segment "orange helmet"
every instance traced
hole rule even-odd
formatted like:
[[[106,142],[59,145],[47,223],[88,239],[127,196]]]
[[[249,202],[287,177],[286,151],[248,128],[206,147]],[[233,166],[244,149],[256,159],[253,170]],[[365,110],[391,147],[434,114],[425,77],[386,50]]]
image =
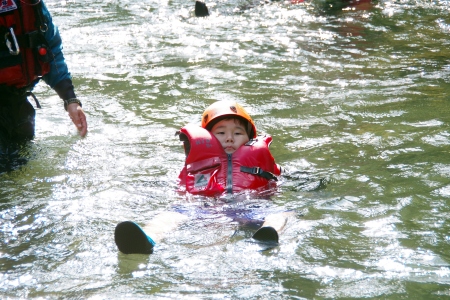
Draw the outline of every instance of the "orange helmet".
[[[204,110],[202,117],[202,127],[210,131],[214,124],[224,118],[221,117],[239,117],[247,122],[248,126],[247,131],[249,138],[256,138],[257,134],[256,131],[256,127],[252,119],[243,107],[236,102],[224,101],[217,101]]]

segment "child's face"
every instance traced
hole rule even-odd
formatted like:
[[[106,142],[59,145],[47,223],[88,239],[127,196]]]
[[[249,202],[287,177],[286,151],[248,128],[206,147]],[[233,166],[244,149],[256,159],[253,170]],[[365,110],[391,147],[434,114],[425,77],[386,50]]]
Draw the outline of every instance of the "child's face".
[[[211,132],[219,141],[227,154],[230,154],[234,152],[241,146],[248,142],[249,138],[243,125],[237,120],[231,119],[226,120],[222,120],[215,124],[211,130]]]

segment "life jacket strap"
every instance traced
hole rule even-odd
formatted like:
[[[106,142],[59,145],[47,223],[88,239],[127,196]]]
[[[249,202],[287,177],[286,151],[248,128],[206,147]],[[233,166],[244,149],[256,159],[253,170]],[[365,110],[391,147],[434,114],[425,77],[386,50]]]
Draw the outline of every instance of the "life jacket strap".
[[[26,95],[27,97],[30,96],[34,99],[36,106],[36,107],[40,109],[41,107],[41,106],[36,96],[31,92],[27,92]]]
[[[273,180],[278,181],[277,177],[273,174],[270,172],[265,171],[259,167],[249,167],[241,166],[240,169],[241,172],[247,173],[255,175],[260,176],[268,180]]]
[[[31,2],[36,14],[39,27],[39,30],[43,33],[44,33],[48,30],[48,26],[47,21],[43,14],[42,9],[42,4],[43,6],[42,0],[33,0],[35,1],[31,1]]]
[[[19,45],[22,48],[35,48],[47,41],[43,37],[42,32],[41,34],[38,30],[32,32],[21,35],[18,35],[17,38]]]

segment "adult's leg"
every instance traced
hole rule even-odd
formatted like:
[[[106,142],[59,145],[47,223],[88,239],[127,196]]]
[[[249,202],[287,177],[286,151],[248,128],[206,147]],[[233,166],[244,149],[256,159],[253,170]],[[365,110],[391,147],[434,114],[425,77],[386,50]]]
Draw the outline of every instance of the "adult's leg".
[[[35,134],[35,110],[31,103],[28,100],[26,95],[20,97],[17,101],[13,103],[12,108],[13,115],[14,121],[14,130],[13,134],[15,139],[18,141],[24,141],[33,139]]]
[[[18,92],[14,93],[7,93],[6,95],[2,95],[2,99],[0,101],[0,131],[1,139],[3,144],[8,143],[21,142],[33,139],[35,132],[35,111],[32,105],[28,102],[26,92]]]

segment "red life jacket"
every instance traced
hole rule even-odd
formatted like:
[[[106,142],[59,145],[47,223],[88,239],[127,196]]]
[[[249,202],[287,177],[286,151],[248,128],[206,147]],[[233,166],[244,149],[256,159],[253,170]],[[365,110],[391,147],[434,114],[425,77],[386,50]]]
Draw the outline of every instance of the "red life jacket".
[[[35,82],[41,77],[50,71],[50,61],[54,59],[43,32],[46,28],[43,18],[41,1],[9,0],[3,0],[0,5],[0,83],[19,88],[28,86]],[[30,2],[37,2],[35,5]]]
[[[242,146],[232,154],[227,154],[215,136],[205,129],[195,125],[187,125],[180,130],[180,139],[184,141],[187,154],[185,165],[179,176],[180,184],[186,186],[186,191],[193,194],[198,194],[208,196],[212,196],[220,194],[224,192],[231,193],[235,193],[248,189],[261,191],[267,189],[270,182],[276,181],[281,172],[269,150],[269,146],[272,140],[271,136],[258,137],[250,141],[246,144]]]

